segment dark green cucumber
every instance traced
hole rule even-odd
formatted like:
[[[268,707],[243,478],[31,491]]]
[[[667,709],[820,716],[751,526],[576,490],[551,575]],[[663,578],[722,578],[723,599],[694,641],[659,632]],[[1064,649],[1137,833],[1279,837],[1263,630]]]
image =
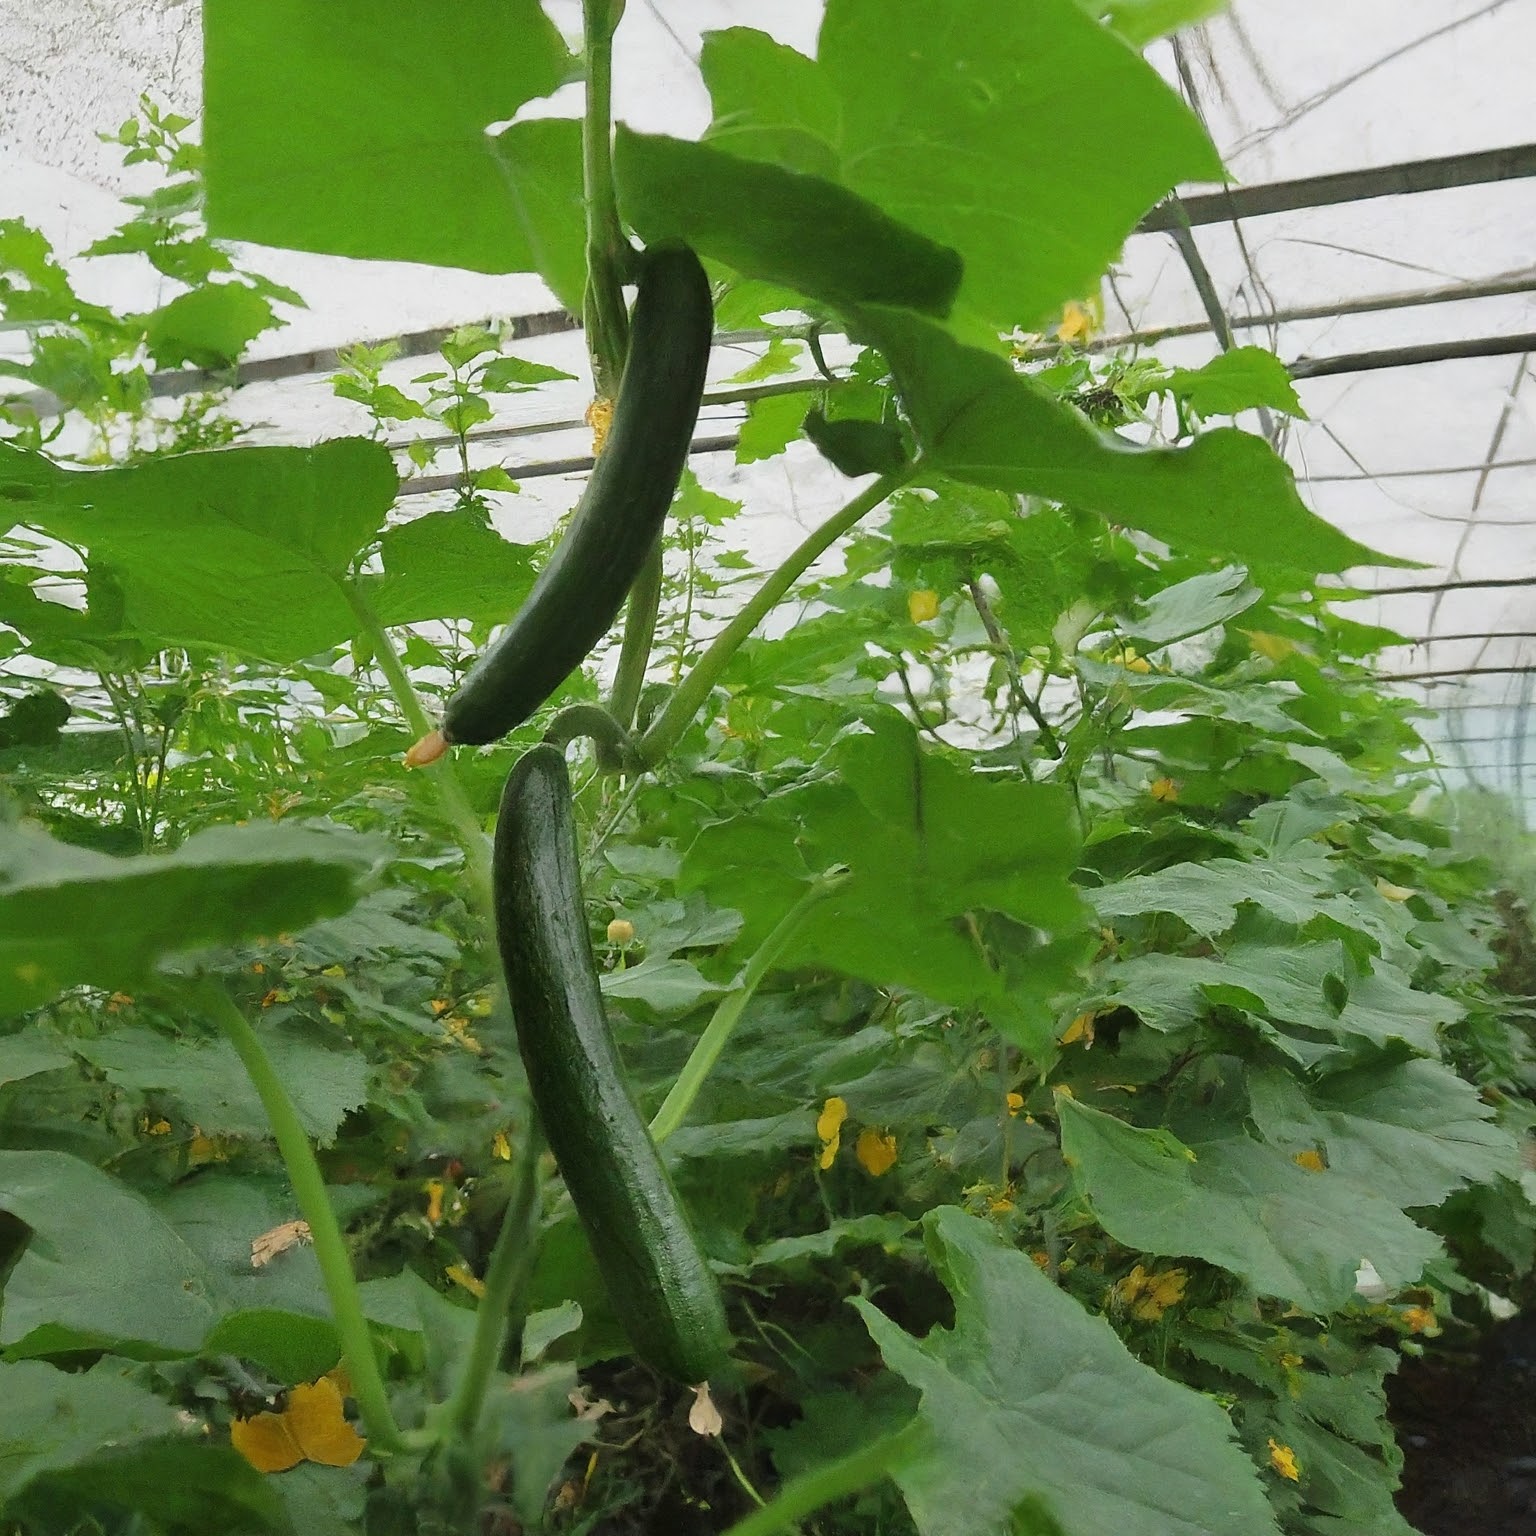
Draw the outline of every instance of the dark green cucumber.
[[[541,1123],[590,1242],[616,1315],[641,1358],[675,1379],[693,1386],[727,1372],[730,1343],[720,1292],[628,1087],[607,1024],[583,906],[575,826],[565,759],[556,748],[542,743],[524,754],[510,773],[502,797],[494,851],[496,928],[522,1055]]]
[[[660,531],[685,464],[698,413],[712,339],[712,303],[708,280],[695,254],[685,246],[666,243],[642,254],[626,364],[609,433],[568,529],[518,612],[448,700],[442,730],[450,743],[478,744],[495,741],[524,721],[546,701],[608,631]]]

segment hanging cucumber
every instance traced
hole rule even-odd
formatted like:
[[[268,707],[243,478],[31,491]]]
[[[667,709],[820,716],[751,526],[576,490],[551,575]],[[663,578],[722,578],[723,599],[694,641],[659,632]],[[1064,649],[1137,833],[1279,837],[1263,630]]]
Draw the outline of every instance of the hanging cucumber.
[[[628,356],[609,433],[569,527],[523,604],[493,646],[482,655],[447,704],[441,733],[448,743],[481,744],[498,739],[528,718],[584,659],[611,626],[662,525],[684,467],[699,408],[712,338],[712,302],[707,278],[694,252],[678,243],[650,247],[641,257]]]
[[[583,908],[574,817],[565,760],[556,748],[540,743],[516,762],[503,791],[494,849],[496,929],[522,1055],[543,1128],[593,1249],[613,1308],[637,1353],[660,1371],[695,1386],[727,1372],[730,1343],[720,1293],[624,1077],[607,1024]]]

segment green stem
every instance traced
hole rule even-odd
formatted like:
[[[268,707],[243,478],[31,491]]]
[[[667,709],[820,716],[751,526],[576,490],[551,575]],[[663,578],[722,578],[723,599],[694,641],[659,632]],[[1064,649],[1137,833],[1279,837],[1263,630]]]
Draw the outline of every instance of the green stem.
[[[443,813],[452,826],[462,848],[480,912],[489,917],[493,910],[490,843],[455,773],[451,758],[444,757],[424,768],[435,787]],[[433,730],[432,724],[385,626],[355,587],[349,584],[344,590],[363,634],[368,638],[394,701],[418,739]]]
[[[808,536],[767,579],[726,628],[708,646],[639,743],[641,760],[652,767],[670,754],[706,700],[733,655],[810,566],[842,536],[916,474],[921,462],[916,462],[878,478]]]
[[[523,1141],[518,1181],[504,1216],[484,1277],[485,1290],[477,1308],[474,1334],[461,1376],[446,1408],[446,1429],[458,1440],[470,1439],[476,1429],[488,1387],[509,1334],[520,1329],[527,1282],[532,1271],[537,1246],[536,1217],[538,1190],[538,1164],[543,1141],[531,1121]]]
[[[771,931],[746,964],[739,986],[722,999],[650,1125],[652,1138],[658,1145],[680,1127],[760,983],[775,965],[813,908],[828,896],[846,884],[850,877],[845,870],[832,870],[821,875]]]
[[[287,1171],[301,1215],[307,1223],[360,1414],[376,1451],[399,1451],[404,1439],[393,1415],[364,1312],[352,1264],[317,1161],[297,1113],[252,1026],[221,984],[211,981],[196,993],[198,1000],[217,1018],[258,1094]]]
[[[628,599],[624,632],[616,675],[609,698],[609,711],[624,732],[632,729],[653,644],[662,591],[663,572],[662,545],[659,536],[632,585]]]
[[[600,765],[623,771],[634,771],[638,767],[634,743],[628,732],[601,704],[579,703],[567,707],[558,712],[551,721],[542,738],[544,742],[562,749],[578,739],[589,738],[595,743]]]
[[[583,177],[586,220],[587,285],[584,309],[588,348],[599,397],[615,400],[627,350],[628,321],[622,293],[623,269],[630,251],[619,221],[611,163],[612,38],[624,11],[625,0],[582,0],[587,81],[583,133]]]
[[[918,1432],[908,1428],[877,1440],[843,1458],[821,1466],[786,1483],[773,1500],[730,1527],[724,1536],[769,1536],[773,1533],[793,1529],[798,1521],[830,1503],[869,1486],[911,1460],[919,1448]]]

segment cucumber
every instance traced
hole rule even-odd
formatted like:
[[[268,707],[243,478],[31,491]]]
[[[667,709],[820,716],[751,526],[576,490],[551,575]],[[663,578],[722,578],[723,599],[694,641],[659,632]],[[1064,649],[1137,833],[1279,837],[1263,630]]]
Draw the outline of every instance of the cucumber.
[[[664,243],[642,253],[628,355],[609,434],[567,530],[523,604],[494,644],[481,656],[447,704],[442,729],[449,743],[481,744],[497,740],[527,719],[586,657],[611,626],[660,531],[685,464],[699,408],[712,339],[712,302],[707,278],[697,256],[685,245]]]
[[[615,1313],[639,1356],[663,1373],[692,1386],[729,1373],[730,1336],[718,1287],[629,1089],[608,1028],[583,907],[574,816],[565,761],[559,749],[540,743],[521,757],[506,781],[494,840],[495,924],[521,1052],[544,1132],[588,1237]]]

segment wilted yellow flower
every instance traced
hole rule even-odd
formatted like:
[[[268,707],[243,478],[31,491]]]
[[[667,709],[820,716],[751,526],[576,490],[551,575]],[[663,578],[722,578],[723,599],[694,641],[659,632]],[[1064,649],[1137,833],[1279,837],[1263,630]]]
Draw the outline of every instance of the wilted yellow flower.
[[[1297,1481],[1299,1477],[1299,1467],[1294,1451],[1289,1447],[1278,1442],[1273,1438],[1268,1439],[1269,1456],[1271,1467],[1281,1476],[1291,1481]]]
[[[1154,1322],[1160,1320],[1164,1313],[1183,1299],[1188,1280],[1187,1273],[1179,1268],[1153,1272],[1139,1264],[1115,1286],[1115,1298],[1139,1320]]]
[[[478,1299],[483,1298],[486,1290],[484,1282],[473,1274],[467,1266],[460,1262],[446,1267],[444,1272],[446,1277]]]
[[[1411,1306],[1404,1309],[1401,1314],[1402,1321],[1412,1332],[1417,1334],[1438,1332],[1437,1318],[1432,1308],[1421,1306]]]
[[[616,917],[608,923],[606,931],[607,940],[610,944],[621,946],[631,943],[635,936],[635,929],[633,923],[626,919]]]
[[[822,1145],[819,1164],[823,1170],[831,1168],[840,1146],[840,1129],[848,1114],[848,1107],[845,1100],[837,1096],[827,1098],[816,1123],[816,1133]]]
[[[585,413],[585,422],[593,429],[593,457],[600,456],[604,449],[614,414],[614,403],[608,399],[599,398],[593,400],[588,406]]]
[[[1405,902],[1415,894],[1415,890],[1393,884],[1382,878],[1378,878],[1375,883],[1376,890],[1387,900],[1396,903]]]

